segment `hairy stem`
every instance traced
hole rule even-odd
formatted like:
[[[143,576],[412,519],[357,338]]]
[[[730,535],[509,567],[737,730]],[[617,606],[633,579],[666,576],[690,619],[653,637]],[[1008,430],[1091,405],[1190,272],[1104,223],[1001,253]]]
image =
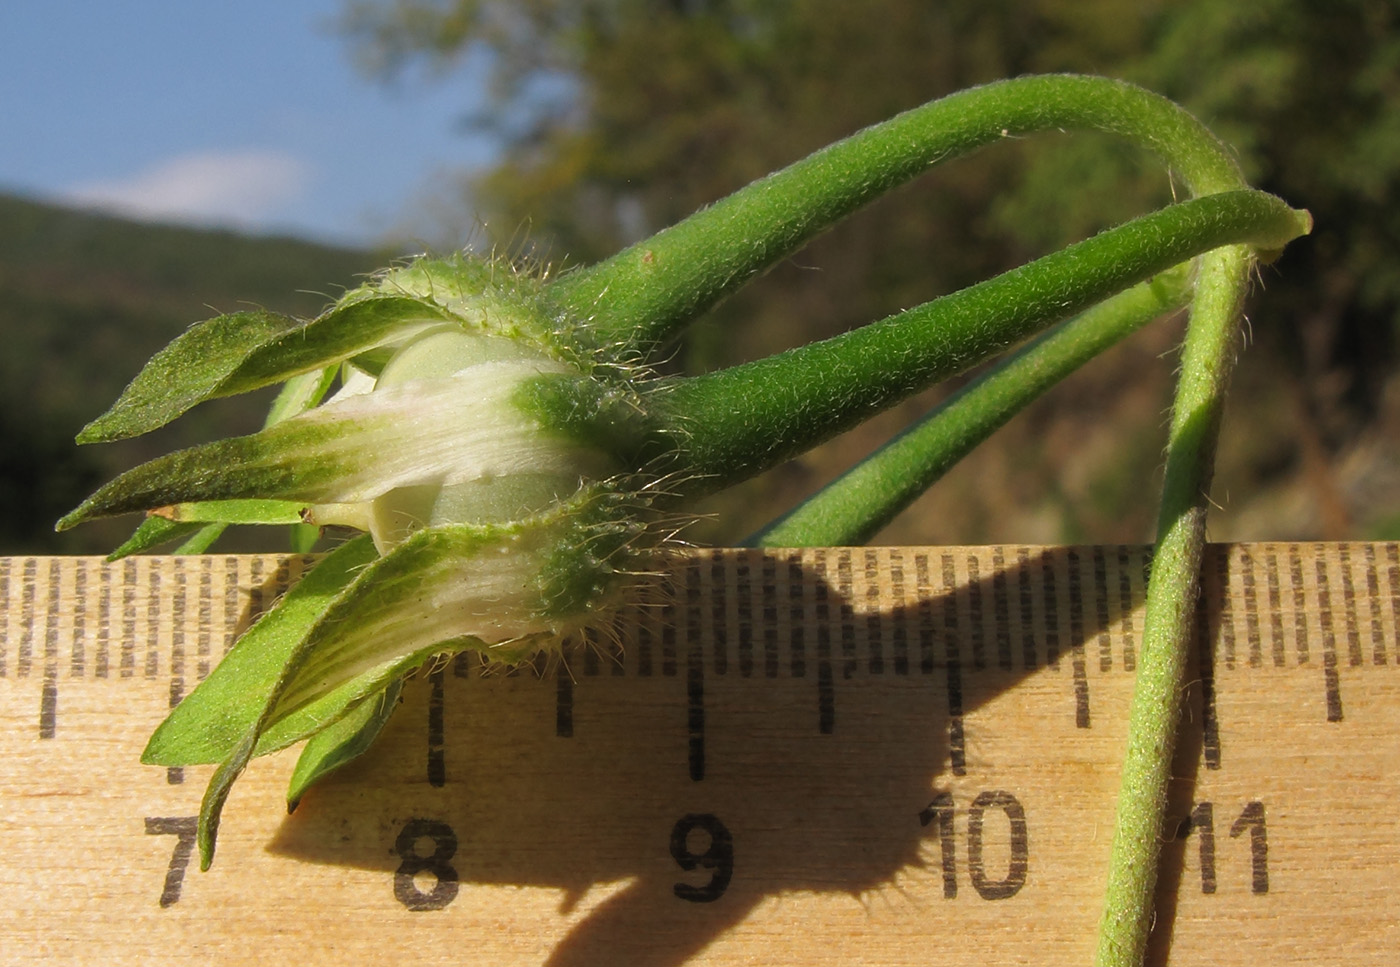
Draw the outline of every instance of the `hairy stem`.
[[[1093,130],[1116,134],[1157,154],[1182,179],[1189,193],[1197,196],[1245,186],[1233,158],[1205,127],[1172,102],[1135,86],[1110,79],[1072,75],[1050,75],[1012,79],[962,91],[877,124],[750,185],[694,215],[596,265],[561,276],[548,287],[563,317],[589,320],[584,339],[619,350],[642,350],[671,338],[698,315],[744,285],[747,281],[857,209],[937,164],[1001,140],[1049,130]]]
[[[1183,265],[1149,282],[1142,283],[1090,309],[1023,348],[932,410],[929,414],[779,520],[745,542],[752,546],[785,547],[864,544],[969,452],[1042,393],[1102,351],[1154,319],[1185,305],[1190,295],[1190,266]]]
[[[689,493],[710,492],[744,480],[822,442],[937,381],[990,358],[1025,337],[1198,254],[1229,243],[1281,244],[1301,231],[1300,215],[1272,196],[1246,190],[1220,194],[1168,207],[980,284],[834,338],[704,376],[665,382],[651,391],[654,454],[675,454],[671,469],[690,478]],[[582,411],[559,406],[555,419],[578,418]]]
[[[1232,246],[1203,258],[1185,344],[1173,414],[1156,547],[1152,563],[1119,800],[1097,957],[1098,967],[1137,967],[1142,961],[1152,923],[1153,900],[1166,797],[1187,663],[1187,650],[1198,593],[1200,564],[1204,549],[1208,493],[1224,401],[1236,354],[1235,339],[1253,255],[1246,247]]]

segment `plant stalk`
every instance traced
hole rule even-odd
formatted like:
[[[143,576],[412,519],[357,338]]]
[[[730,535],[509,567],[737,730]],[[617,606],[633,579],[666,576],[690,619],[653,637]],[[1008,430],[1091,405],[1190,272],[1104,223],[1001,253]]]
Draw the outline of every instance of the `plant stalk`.
[[[1232,246],[1203,257],[1181,362],[1181,375],[1174,404],[1156,547],[1152,562],[1119,799],[1096,961],[1097,967],[1138,967],[1142,962],[1153,921],[1153,903],[1168,783],[1186,675],[1188,649],[1199,590],[1199,572],[1204,549],[1208,494],[1224,401],[1237,351],[1235,341],[1253,255],[1245,246]]]
[[[562,320],[589,320],[581,337],[617,353],[642,352],[673,337],[694,318],[857,209],[936,165],[1000,141],[1046,131],[1091,130],[1115,134],[1156,154],[1183,182],[1189,194],[1197,196],[1246,186],[1233,157],[1201,123],[1171,101],[1123,81],[1075,75],[1044,75],[1005,80],[959,92],[876,124],[754,183],[600,263],[562,275],[548,286]]]

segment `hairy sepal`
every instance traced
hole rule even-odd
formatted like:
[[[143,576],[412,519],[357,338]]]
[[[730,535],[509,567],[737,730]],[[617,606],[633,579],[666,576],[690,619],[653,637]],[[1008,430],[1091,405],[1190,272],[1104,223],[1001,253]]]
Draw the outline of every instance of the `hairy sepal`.
[[[308,322],[262,311],[224,315],[196,324],[152,358],[108,411],[82,429],[77,438],[78,443],[111,441],[139,435],[163,426],[201,402],[272,385],[313,370],[321,370],[376,347],[407,338],[431,326],[453,321],[450,313],[426,300],[400,296],[381,296],[344,303]]]
[[[60,531],[92,518],[195,502],[257,499],[318,504],[351,503],[371,500],[393,489],[431,482],[439,485],[528,472],[569,473],[598,462],[586,449],[542,428],[514,401],[518,385],[547,373],[566,373],[564,366],[543,360],[502,360],[473,367],[470,378],[427,380],[337,399],[252,435],[222,440],[169,454],[137,467],[103,486],[58,524]]]

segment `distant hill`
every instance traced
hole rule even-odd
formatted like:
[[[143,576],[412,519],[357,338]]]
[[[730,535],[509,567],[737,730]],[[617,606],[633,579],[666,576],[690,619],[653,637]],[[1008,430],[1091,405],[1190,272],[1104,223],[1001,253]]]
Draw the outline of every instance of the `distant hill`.
[[[87,526],[63,535],[53,535],[52,522],[104,479],[159,451],[257,427],[267,406],[265,398],[219,402],[198,409],[167,429],[142,440],[80,449],[71,442],[79,427],[109,406],[148,357],[190,324],[219,313],[255,306],[301,315],[313,315],[360,276],[383,265],[387,253],[341,249],[299,240],[143,223],[0,195],[0,553],[103,553],[127,534],[131,522]]]

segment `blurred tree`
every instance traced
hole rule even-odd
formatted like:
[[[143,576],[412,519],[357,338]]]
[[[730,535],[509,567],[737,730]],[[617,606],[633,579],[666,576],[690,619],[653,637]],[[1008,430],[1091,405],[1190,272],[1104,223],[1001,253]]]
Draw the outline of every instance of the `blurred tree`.
[[[824,0],[349,0],[342,25],[366,67],[386,77],[420,62],[445,72],[470,57],[490,64],[490,98],[469,119],[507,146],[500,164],[465,179],[463,207],[508,238],[525,225],[533,254],[589,262],[863,125],[962,87],[1019,73],[1068,70],[1109,74],[1141,82],[1185,104],[1239,149],[1254,183],[1313,210],[1319,228],[1273,271],[1253,310],[1260,347],[1241,374],[1244,433],[1229,435],[1221,469],[1223,485],[1254,493],[1285,479],[1294,503],[1269,504],[1274,536],[1347,536],[1386,510],[1357,503],[1329,459],[1356,447],[1375,424],[1393,376],[1400,297],[1400,210],[1390,204],[1400,173],[1400,48],[1392,0],[1261,0],[1245,5],[1203,0],[871,0],[860,5]],[[873,206],[719,309],[678,351],[676,366],[701,370],[830,334],[964,285],[1169,199],[1172,185],[1151,160],[1106,139],[1082,137],[1001,147],[932,175]],[[1125,401],[1103,395],[1116,378],[1106,367],[1003,432],[1000,456],[976,458],[942,485],[955,499],[923,505],[887,536],[902,539],[1140,539],[1150,531],[1150,490],[1168,368],[1151,360],[1170,345],[1159,332],[1118,353]],[[792,494],[810,488],[872,443],[844,442],[760,484]],[[1142,370],[1162,373],[1142,386]]]

